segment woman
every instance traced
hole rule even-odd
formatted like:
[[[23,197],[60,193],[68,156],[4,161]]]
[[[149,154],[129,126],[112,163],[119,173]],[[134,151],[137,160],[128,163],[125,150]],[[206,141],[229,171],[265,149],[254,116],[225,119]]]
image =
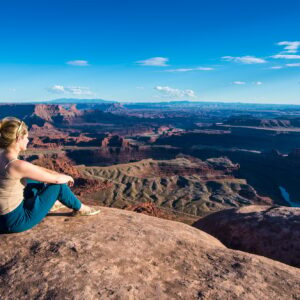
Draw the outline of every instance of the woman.
[[[95,215],[101,211],[98,209],[82,204],[78,198],[74,195],[69,186],[73,186],[74,181],[71,176],[55,172],[35,165],[23,160],[18,159],[19,152],[27,150],[28,138],[28,128],[24,122],[14,117],[7,117],[0,121],[0,147],[2,151],[0,153],[0,233],[6,233],[21,232],[29,229],[37,224],[46,216],[57,200],[67,207],[73,209],[73,215]]]

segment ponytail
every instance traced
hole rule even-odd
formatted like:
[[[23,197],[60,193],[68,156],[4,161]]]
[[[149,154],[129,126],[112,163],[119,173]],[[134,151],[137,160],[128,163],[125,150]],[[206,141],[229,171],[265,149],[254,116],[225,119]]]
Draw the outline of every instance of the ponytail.
[[[26,124],[22,121],[17,118],[13,117],[5,117],[4,119],[0,120],[0,148],[5,149],[11,145],[19,136],[23,136],[28,133],[28,128]]]

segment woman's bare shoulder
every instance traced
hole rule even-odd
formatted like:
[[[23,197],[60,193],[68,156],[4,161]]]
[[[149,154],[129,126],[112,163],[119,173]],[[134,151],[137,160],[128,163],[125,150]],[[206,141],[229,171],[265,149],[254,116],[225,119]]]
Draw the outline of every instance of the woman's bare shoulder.
[[[48,183],[59,183],[57,177],[58,179],[59,174],[53,174],[48,171],[48,170],[41,167],[37,165],[31,163],[24,160],[18,160],[20,161],[15,161],[13,166],[14,170],[14,172],[16,172],[18,177],[23,177]]]
[[[33,175],[37,178],[44,173],[42,169],[38,166],[31,163],[25,160],[18,159],[18,160],[13,161],[9,166],[9,168],[7,168],[7,172],[13,176],[22,177],[29,177],[32,175]]]
[[[19,159],[18,159],[14,161],[10,164],[10,167],[18,171],[20,171],[30,168],[35,168],[35,170],[37,166],[25,160]]]
[[[6,166],[6,171],[9,176],[20,178],[22,177],[22,173],[24,170],[24,169],[28,168],[28,164],[31,164],[26,161],[17,159],[7,159],[9,163]]]

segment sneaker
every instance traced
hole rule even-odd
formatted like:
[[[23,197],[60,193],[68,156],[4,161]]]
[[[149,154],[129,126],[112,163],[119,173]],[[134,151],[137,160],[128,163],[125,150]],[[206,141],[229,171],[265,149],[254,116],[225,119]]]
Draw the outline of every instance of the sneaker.
[[[50,212],[53,212],[61,208],[65,207],[66,206],[61,203],[62,202],[56,201],[50,210]]]
[[[72,215],[75,216],[90,216],[95,215],[101,212],[101,210],[97,207],[89,207],[91,206],[88,207],[89,209],[85,211],[79,211],[73,210],[73,211]]]

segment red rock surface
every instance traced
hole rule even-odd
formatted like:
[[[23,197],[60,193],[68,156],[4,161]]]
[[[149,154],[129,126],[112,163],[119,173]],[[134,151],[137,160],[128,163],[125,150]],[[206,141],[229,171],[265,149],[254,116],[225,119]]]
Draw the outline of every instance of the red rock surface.
[[[71,121],[74,117],[82,115],[82,112],[76,109],[77,108],[73,105],[70,110],[68,110],[61,105],[55,105],[37,104],[35,107],[33,115],[38,117],[46,121],[50,122],[54,122],[61,123],[61,122],[70,123]]]
[[[213,237],[197,229],[182,223],[170,221],[122,210],[103,207],[99,215],[88,217],[72,217],[63,209],[48,216],[39,225],[23,233],[0,235],[0,290],[1,300],[24,299],[160,299],[258,299],[262,300],[277,299],[299,299],[300,270],[296,268],[262,257],[228,249]]]
[[[225,210],[215,213],[201,219],[192,225],[214,236],[230,248],[236,249],[265,256],[285,263],[293,266],[300,267],[300,208],[263,206],[249,206],[241,208]]]
[[[129,143],[127,140],[120,136],[116,135],[109,135],[103,139],[101,143],[101,149],[105,149],[109,147],[117,147],[121,149],[127,148],[129,147]]]
[[[75,194],[82,197],[86,197],[85,196],[99,191],[102,190],[110,188],[113,184],[112,182],[105,180],[104,180],[85,178],[80,177],[75,179],[75,183],[73,188],[72,189]]]
[[[69,159],[62,154],[58,155],[44,156],[41,158],[31,161],[35,164],[43,167],[49,169],[53,170],[60,173],[64,173],[76,178],[80,177],[80,174],[74,165],[74,163]]]
[[[175,219],[175,215],[172,215],[170,212],[164,211],[156,206],[153,202],[144,202],[146,203],[141,203],[132,205],[128,205],[128,206],[124,208],[127,210],[152,216],[167,219],[171,219],[169,220]]]

